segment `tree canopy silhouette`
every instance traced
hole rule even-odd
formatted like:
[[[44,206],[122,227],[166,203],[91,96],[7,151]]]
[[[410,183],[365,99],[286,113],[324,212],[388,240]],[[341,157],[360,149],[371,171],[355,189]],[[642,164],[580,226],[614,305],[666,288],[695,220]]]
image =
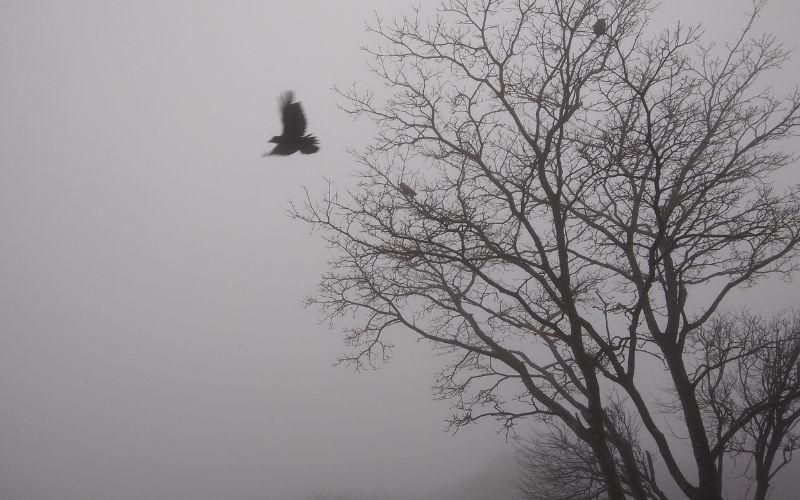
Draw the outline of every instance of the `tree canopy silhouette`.
[[[528,418],[555,431],[549,441],[592,470],[588,492],[612,499],[664,499],[721,500],[728,481],[741,476],[753,482],[745,498],[764,500],[770,482],[799,444],[793,430],[800,419],[800,372],[795,370],[800,329],[767,322],[761,330],[730,320],[729,301],[733,291],[771,275],[783,276],[796,269],[800,237],[800,186],[775,185],[774,172],[797,161],[787,142],[800,132],[800,91],[780,95],[763,77],[787,62],[790,53],[771,36],[753,34],[760,1],[739,34],[728,44],[709,43],[699,28],[652,29],[652,2],[645,0],[447,0],[432,17],[420,10],[392,20],[377,19],[368,30],[378,38],[367,50],[371,67],[386,87],[380,94],[354,87],[340,91],[345,111],[374,120],[379,131],[373,143],[356,154],[358,184],[341,192],[332,186],[320,200],[310,194],[294,215],[319,228],[334,252],[312,303],[343,324],[349,350],[341,359],[360,368],[388,357],[392,332],[411,334],[450,353],[435,383],[436,394],[453,401],[455,429],[481,419],[496,419],[508,430]],[[420,193],[415,196],[396,183],[401,178]],[[756,458],[734,462],[736,454]]]

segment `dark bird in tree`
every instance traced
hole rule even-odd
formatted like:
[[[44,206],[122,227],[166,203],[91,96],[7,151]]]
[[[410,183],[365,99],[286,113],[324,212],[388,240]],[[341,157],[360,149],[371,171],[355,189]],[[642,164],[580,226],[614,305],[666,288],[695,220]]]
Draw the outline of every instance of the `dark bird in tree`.
[[[403,182],[401,181],[399,184],[399,188],[402,194],[406,196],[406,197],[410,197],[412,198],[416,196],[416,191],[412,188]]]
[[[582,106],[582,101],[579,94],[580,94],[580,88],[577,88],[576,90],[574,103],[567,108],[567,112],[570,116],[571,115],[578,111]]]
[[[309,154],[316,153],[319,149],[317,142],[317,138],[309,134],[305,136],[306,126],[306,120],[300,102],[293,102],[294,98],[292,91],[287,91],[280,97],[280,104],[283,126],[283,130],[282,135],[272,137],[269,142],[277,144],[270,153],[263,153],[263,156],[274,155],[289,155],[299,151],[305,154]]]
[[[607,30],[607,18],[599,18],[593,26],[593,31],[596,36],[600,36],[606,34]]]

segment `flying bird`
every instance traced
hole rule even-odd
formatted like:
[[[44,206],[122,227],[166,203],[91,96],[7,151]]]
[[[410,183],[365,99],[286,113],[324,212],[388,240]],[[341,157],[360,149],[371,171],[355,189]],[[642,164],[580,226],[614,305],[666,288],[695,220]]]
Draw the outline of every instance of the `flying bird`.
[[[263,153],[263,156],[274,155],[290,155],[298,151],[305,154],[309,154],[316,153],[319,149],[317,138],[309,134],[305,134],[307,124],[300,102],[294,102],[294,97],[292,91],[287,91],[280,97],[280,105],[283,127],[282,135],[272,137],[269,142],[277,144],[270,153]]]
[[[402,194],[408,197],[412,198],[416,196],[416,191],[412,188],[401,181],[399,184],[399,188]]]
[[[606,34],[608,26],[607,25],[607,18],[599,18],[593,26],[593,31],[596,36],[600,36]]]

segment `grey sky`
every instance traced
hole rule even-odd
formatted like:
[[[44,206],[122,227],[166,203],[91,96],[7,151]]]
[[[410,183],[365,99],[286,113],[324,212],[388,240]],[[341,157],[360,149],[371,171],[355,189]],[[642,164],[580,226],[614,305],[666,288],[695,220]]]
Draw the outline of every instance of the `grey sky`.
[[[156,499],[279,499],[350,488],[395,492],[399,499],[462,484],[508,449],[492,424],[467,429],[454,438],[443,431],[449,403],[432,401],[429,388],[437,362],[427,345],[400,341],[394,360],[377,372],[360,374],[330,366],[342,350],[339,334],[317,323],[317,312],[300,307],[326,265],[324,244],[285,215],[286,199],[300,197],[300,184],[320,189],[323,174],[346,184],[352,164],[343,149],[365,144],[373,132],[367,123],[354,123],[336,108],[331,84],[371,83],[357,45],[369,42],[362,25],[374,10],[391,15],[406,4],[390,0],[306,1],[82,1],[76,2],[0,0],[0,412],[0,496],[3,500]],[[292,88],[305,107],[311,131],[320,138],[322,151],[316,156],[262,159],[267,137],[279,132],[276,97]],[[704,21],[713,38],[732,36],[750,2],[667,0],[658,20]],[[773,0],[760,25],[790,45],[799,45],[800,4],[792,0]],[[787,307],[800,295],[800,284],[775,283],[740,295],[756,308]],[[800,81],[798,58],[775,86]],[[798,182],[797,169],[785,179]]]

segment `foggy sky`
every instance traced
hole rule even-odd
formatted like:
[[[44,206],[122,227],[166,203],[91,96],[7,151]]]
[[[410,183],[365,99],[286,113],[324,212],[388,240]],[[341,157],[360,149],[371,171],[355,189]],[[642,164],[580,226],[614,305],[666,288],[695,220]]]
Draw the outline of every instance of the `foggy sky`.
[[[355,123],[337,109],[332,84],[374,83],[356,46],[371,42],[362,27],[374,10],[390,15],[406,8],[405,0],[306,1],[44,1],[0,0],[0,449],[0,500],[142,500],[290,499],[321,492],[387,492],[402,500],[460,491],[476,477],[491,477],[510,449],[494,424],[476,425],[453,436],[443,431],[449,403],[432,400],[430,386],[438,361],[428,345],[396,338],[396,356],[378,371],[357,374],[332,364],[343,349],[340,336],[300,304],[325,268],[326,250],[320,239],[286,216],[287,199],[301,199],[301,185],[321,190],[324,174],[346,186],[353,165],[344,148],[364,146],[374,132],[368,123]],[[276,97],[291,88],[304,105],[311,132],[321,138],[320,154],[263,159],[267,138],[280,132]],[[711,38],[732,37],[750,2],[669,0],[657,20],[704,21]],[[795,47],[800,6],[793,0],[772,1],[758,26]],[[738,300],[764,312],[792,305],[800,295],[800,283],[775,282],[738,295]],[[782,90],[800,81],[800,57],[773,83]],[[800,181],[798,168],[782,177],[788,182]],[[782,477],[798,476],[797,461]]]

